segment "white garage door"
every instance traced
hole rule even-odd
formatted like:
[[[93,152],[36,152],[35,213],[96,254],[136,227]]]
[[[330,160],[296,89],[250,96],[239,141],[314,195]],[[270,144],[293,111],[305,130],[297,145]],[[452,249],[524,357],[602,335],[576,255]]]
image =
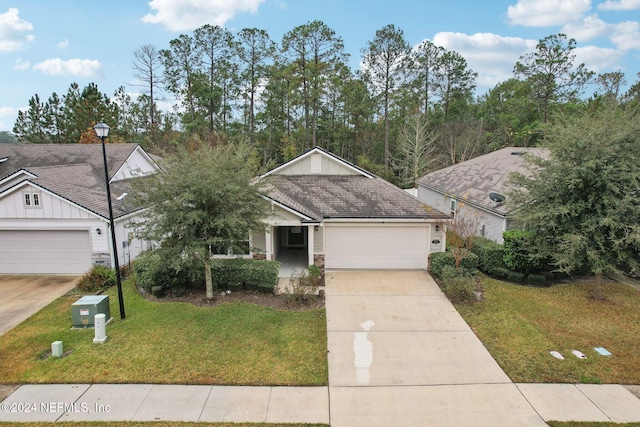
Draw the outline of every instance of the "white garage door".
[[[76,230],[64,231],[33,231],[0,231],[0,273],[11,274],[80,274],[85,272],[92,266],[89,232]]]
[[[325,225],[324,235],[325,265],[326,269],[426,269],[427,265],[429,225],[402,225],[386,224],[366,226],[352,225],[337,226],[333,224]]]

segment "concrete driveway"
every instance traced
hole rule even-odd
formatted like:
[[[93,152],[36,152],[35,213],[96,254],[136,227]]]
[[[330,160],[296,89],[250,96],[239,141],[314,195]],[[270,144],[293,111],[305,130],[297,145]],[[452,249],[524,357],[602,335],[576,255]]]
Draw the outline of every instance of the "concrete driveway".
[[[336,271],[327,273],[326,298],[331,423],[332,427],[383,426],[393,425],[412,426],[435,425],[515,426],[546,426],[544,422],[502,370],[444,295],[426,271]]]
[[[55,299],[63,295],[75,287],[80,276],[54,276],[32,275],[0,275],[0,336],[35,313]]]

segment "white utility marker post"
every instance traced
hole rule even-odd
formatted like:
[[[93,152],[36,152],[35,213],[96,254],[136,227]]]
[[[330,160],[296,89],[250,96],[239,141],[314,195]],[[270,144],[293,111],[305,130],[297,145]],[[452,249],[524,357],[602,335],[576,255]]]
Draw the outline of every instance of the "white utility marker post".
[[[97,343],[101,344],[105,343],[107,339],[106,332],[106,317],[104,313],[99,313],[94,316],[95,337],[94,338],[93,343]]]
[[[63,342],[61,341],[54,341],[51,346],[52,352],[52,356],[55,357],[62,357],[64,353],[63,352]]]

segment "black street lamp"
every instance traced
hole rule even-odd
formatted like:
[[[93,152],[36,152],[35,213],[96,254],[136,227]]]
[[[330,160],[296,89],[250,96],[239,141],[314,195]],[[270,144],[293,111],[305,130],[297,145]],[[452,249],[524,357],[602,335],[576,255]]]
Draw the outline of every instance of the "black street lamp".
[[[123,298],[118,256],[115,231],[111,198],[109,179],[107,165],[107,161],[105,143],[105,138],[107,137],[110,127],[102,122],[100,122],[93,127],[97,135],[101,140],[102,146],[105,180],[107,194],[112,245],[113,255],[115,263],[116,279],[120,312],[120,318],[125,319],[124,301]]]

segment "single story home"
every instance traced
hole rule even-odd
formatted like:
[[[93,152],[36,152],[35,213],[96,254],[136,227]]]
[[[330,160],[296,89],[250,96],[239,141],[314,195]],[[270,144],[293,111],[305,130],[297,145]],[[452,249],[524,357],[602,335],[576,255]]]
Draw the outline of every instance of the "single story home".
[[[314,148],[259,177],[265,189],[264,196],[271,204],[271,213],[266,220],[266,230],[252,233],[250,241],[254,257],[285,262],[296,262],[302,269],[314,264],[327,269],[427,269],[429,253],[445,250],[445,237],[443,223],[450,217],[440,211],[423,203],[401,189],[321,148]]]
[[[101,144],[0,144],[0,274],[82,274],[95,265],[114,265],[110,239],[108,204],[104,179],[103,157]],[[106,149],[119,261],[120,265],[126,265],[142,251],[150,248],[150,243],[139,240],[136,236],[132,224],[140,213],[126,199],[130,179],[157,172],[159,168],[148,153],[137,144],[107,144]]]
[[[527,147],[507,147],[427,174],[417,181],[418,197],[421,201],[451,215],[463,215],[477,222],[477,235],[485,237],[499,243],[503,242],[502,233],[509,229],[509,210],[506,204],[507,182],[511,174],[515,172],[524,173],[524,155],[541,156],[548,156],[547,149]]]

